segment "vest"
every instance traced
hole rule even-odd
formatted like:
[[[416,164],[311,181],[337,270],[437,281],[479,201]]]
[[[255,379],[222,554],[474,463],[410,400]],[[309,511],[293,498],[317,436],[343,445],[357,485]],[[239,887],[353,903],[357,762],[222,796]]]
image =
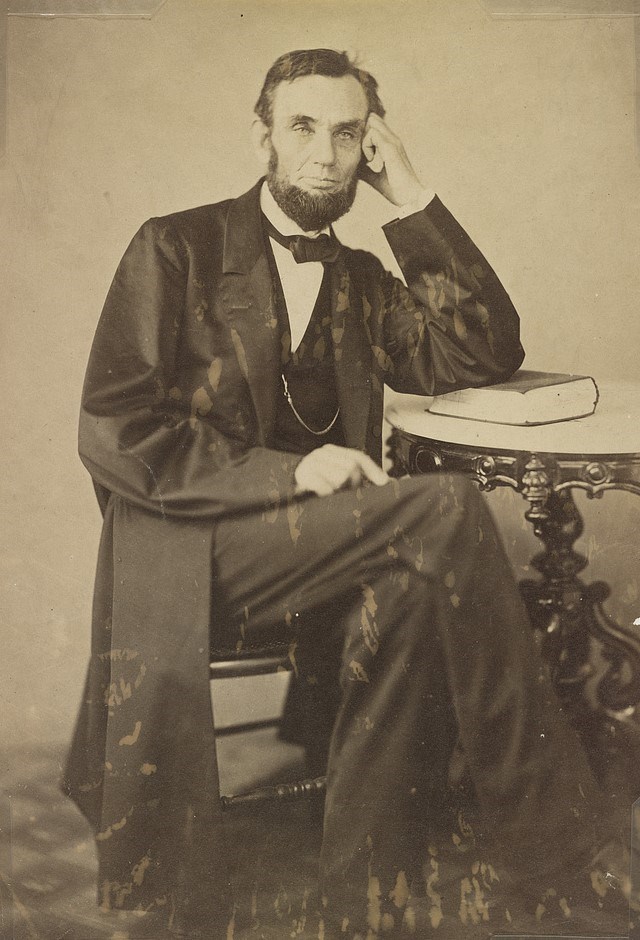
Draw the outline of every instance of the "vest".
[[[295,414],[285,394],[284,385],[281,381],[275,421],[273,446],[279,450],[302,454],[328,443],[344,446],[344,436],[339,414],[334,426],[325,434],[314,434],[305,428],[300,419],[314,431],[323,430],[331,424],[338,409],[331,324],[331,270],[326,264],[324,275],[311,317],[299,347],[292,353],[289,319],[284,296],[272,251],[268,243],[268,254],[270,261],[282,351],[281,366],[293,404],[299,416]],[[264,240],[269,243],[267,235]]]

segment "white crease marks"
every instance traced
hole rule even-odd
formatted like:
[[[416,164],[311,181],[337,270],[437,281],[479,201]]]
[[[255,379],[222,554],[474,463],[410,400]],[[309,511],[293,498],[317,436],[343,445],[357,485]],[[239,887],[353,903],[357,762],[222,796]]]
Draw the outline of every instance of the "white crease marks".
[[[105,689],[105,701],[109,709],[113,709],[131,698],[134,690],[138,690],[144,680],[147,671],[147,667],[145,663],[141,663],[133,681],[125,680],[124,677],[120,677],[119,681],[111,681]]]
[[[349,664],[349,668],[351,671],[351,680],[358,681],[369,683],[369,678],[367,673],[361,663],[355,660],[351,660]]]
[[[122,737],[118,742],[120,746],[132,746],[136,744],[139,738],[142,726],[142,721],[136,721],[133,731],[129,734]]]
[[[128,820],[133,813],[133,807],[131,807],[124,817],[110,825],[105,829],[97,833],[95,837],[95,841],[105,841],[111,838],[115,832],[119,831],[124,828]]]
[[[104,912],[113,909],[122,909],[125,905],[126,900],[133,892],[134,887],[140,887],[143,883],[147,871],[151,864],[151,856],[147,853],[131,867],[131,881],[127,883],[112,882],[105,880],[100,887],[101,900],[100,907]],[[159,903],[160,898],[155,901]]]
[[[362,596],[362,600],[360,618],[361,631],[365,644],[372,655],[377,654],[379,647],[379,639],[380,635],[375,616],[378,608],[373,588],[367,584],[361,584]]]
[[[304,508],[299,502],[293,502],[288,504],[287,509],[287,518],[289,529],[290,538],[295,546],[301,534],[300,520],[304,512]]]
[[[195,390],[192,396],[191,403],[191,412],[189,421],[191,429],[195,429],[198,419],[207,415],[213,407],[213,401],[206,387],[202,386]],[[217,392],[220,382],[223,364],[223,360],[219,357],[214,357],[207,371],[207,376],[210,388],[213,393]]]
[[[459,917],[463,924],[476,924],[488,922],[490,918],[489,905],[493,883],[500,881],[494,869],[490,864],[476,860],[472,866],[470,876],[462,878],[460,882],[460,898]]]
[[[437,849],[431,844],[428,849],[429,855],[429,860],[423,867],[423,874],[425,885],[425,890],[429,903],[428,915],[431,926],[436,930],[443,919],[442,895],[437,891],[437,887],[439,880],[439,862],[437,858]]]
[[[368,868],[367,903],[367,924],[376,936],[382,936],[394,930],[400,923],[410,895],[410,891],[406,872],[402,870],[398,871],[394,887],[389,893],[389,898],[396,909],[397,914],[382,910],[382,892],[379,878],[373,874],[373,844],[371,836],[367,836],[367,847],[369,851]]]
[[[452,570],[446,572],[444,578],[444,584],[449,592],[449,596],[450,602],[454,608],[458,608],[460,604],[460,598],[454,590],[456,582],[455,572]]]

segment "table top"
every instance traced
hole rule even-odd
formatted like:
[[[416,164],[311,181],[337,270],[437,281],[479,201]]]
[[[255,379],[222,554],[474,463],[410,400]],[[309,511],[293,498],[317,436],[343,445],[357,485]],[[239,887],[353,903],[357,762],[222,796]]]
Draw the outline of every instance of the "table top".
[[[423,438],[492,450],[523,451],[541,453],[600,456],[640,454],[640,382],[598,381],[600,396],[595,413],[587,417],[543,425],[529,426],[516,426],[435,415],[426,410],[431,398],[390,392],[387,399],[386,420],[395,428]]]

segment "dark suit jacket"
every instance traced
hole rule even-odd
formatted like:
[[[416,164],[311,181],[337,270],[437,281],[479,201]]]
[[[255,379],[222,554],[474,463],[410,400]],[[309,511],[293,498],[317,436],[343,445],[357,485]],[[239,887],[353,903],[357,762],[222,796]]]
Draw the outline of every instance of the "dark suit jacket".
[[[260,217],[259,184],[241,198],[148,221],[135,236],[114,276],[94,342],[85,383],[80,430],[80,454],[93,478],[105,515],[94,601],[92,660],[64,784],[95,828],[100,860],[100,897],[105,905],[119,907],[198,904],[198,891],[210,892],[224,882],[223,848],[217,806],[218,785],[208,678],[209,625],[212,595],[211,544],[217,518],[243,512],[276,512],[293,498],[293,474],[300,455],[278,452],[271,447],[280,369],[279,333]],[[394,278],[369,253],[345,249],[332,268],[332,330],[337,388],[346,443],[380,459],[383,386],[425,395],[502,380],[522,362],[517,315],[489,264],[437,198],[423,211],[384,227],[409,287]]]

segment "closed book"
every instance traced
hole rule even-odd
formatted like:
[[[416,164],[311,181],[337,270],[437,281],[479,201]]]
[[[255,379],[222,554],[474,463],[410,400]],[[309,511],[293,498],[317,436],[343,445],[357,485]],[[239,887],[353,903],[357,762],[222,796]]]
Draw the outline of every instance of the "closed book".
[[[598,399],[598,389],[593,377],[581,375],[523,370],[518,371],[508,380],[491,386],[459,390],[435,397],[427,410],[437,414],[495,423],[517,425],[534,425],[558,422],[586,416],[594,412]]]

